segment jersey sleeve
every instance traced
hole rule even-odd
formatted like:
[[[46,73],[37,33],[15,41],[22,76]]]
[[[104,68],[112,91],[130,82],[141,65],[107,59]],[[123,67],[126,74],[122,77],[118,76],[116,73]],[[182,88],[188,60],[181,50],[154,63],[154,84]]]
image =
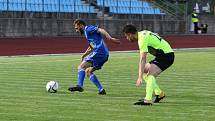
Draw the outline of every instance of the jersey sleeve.
[[[87,26],[86,31],[89,35],[90,34],[94,33],[98,31],[98,27],[96,26],[95,26],[89,25],[91,26]]]
[[[140,53],[147,52],[148,52],[148,42],[146,38],[147,37],[145,37],[142,35],[138,35],[138,44],[140,52]],[[143,33],[138,33],[141,34]]]

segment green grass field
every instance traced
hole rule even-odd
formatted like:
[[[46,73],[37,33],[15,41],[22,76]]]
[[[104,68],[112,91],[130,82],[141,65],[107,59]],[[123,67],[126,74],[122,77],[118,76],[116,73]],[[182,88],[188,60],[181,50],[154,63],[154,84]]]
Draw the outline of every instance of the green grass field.
[[[4,57],[0,57],[0,121],[214,121],[215,119],[215,64],[215,49],[199,49],[195,50],[176,50],[176,59],[174,65],[163,73],[156,79],[162,89],[167,93],[167,97],[160,103],[149,107],[139,106],[135,106],[132,104],[139,99],[144,97],[145,93],[145,85],[139,88],[135,87],[135,82],[137,78],[138,62],[139,56],[138,52],[122,53],[111,53],[108,63],[106,63],[102,70],[96,72],[108,94],[104,96],[98,95],[96,88],[87,77],[85,81],[85,91],[81,93],[74,93],[72,94],[66,90],[71,85],[75,85],[77,76],[77,67],[80,62],[80,54],[43,56],[32,56]],[[58,80],[60,87],[57,93],[53,94],[46,92],[45,86],[48,80]]]

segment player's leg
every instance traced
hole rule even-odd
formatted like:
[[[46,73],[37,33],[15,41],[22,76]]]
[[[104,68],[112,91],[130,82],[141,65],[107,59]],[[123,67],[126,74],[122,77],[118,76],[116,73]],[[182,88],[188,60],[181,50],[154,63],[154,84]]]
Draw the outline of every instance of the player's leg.
[[[154,89],[158,87],[156,81],[155,77],[159,75],[162,71],[158,66],[154,64],[150,64],[149,66],[148,64],[148,73],[144,78],[144,79],[146,83],[146,95],[144,99],[145,100],[140,101],[135,103],[135,105],[152,105],[152,97],[154,90]]]
[[[146,63],[144,70],[144,80],[148,79],[147,78],[147,75],[149,75],[149,70],[151,66],[151,64],[150,63]],[[161,89],[159,88],[158,84],[155,84],[155,90],[154,88],[155,95],[159,95],[161,93]],[[145,99],[141,99],[139,101],[143,100]]]
[[[98,92],[100,92],[97,94],[105,95],[106,93],[102,86],[102,85],[95,74],[93,73],[96,69],[94,67],[90,67],[86,69],[86,71],[87,75],[93,84],[98,88]]]
[[[143,104],[148,104],[146,103],[145,102],[148,102],[146,101],[151,102],[152,98],[153,90],[154,90],[156,94],[156,99],[155,97],[154,103],[158,103],[159,101],[165,97],[165,96],[164,92],[160,90],[156,82],[156,79],[155,79],[161,72],[165,70],[172,65],[174,61],[174,57],[175,57],[173,52],[171,53],[170,53],[157,57],[153,60],[150,63],[149,69],[148,71],[148,75],[144,78],[146,82],[146,92],[145,101],[139,102],[138,103],[142,105]]]
[[[77,91],[82,92],[83,90],[85,75],[85,70],[91,66],[92,66],[92,63],[87,61],[82,61],[80,65],[78,67],[78,76],[77,85],[74,87],[70,87],[68,90],[72,92],[75,91]]]
[[[78,70],[78,81],[77,85],[80,85],[78,86],[83,87],[85,76],[85,70],[93,65],[92,64],[91,62],[84,61],[79,65]]]
[[[160,68],[164,69],[163,68],[163,66],[162,68],[158,63],[158,65],[156,65],[152,63],[151,65],[155,67],[153,68],[158,71],[157,72],[153,70],[151,71],[156,73],[150,75],[154,76],[153,75],[155,76],[151,79],[154,84],[153,83],[154,86],[155,98],[153,102],[156,103],[157,103],[164,98],[165,98],[166,95],[165,95],[164,91],[161,90],[158,85],[156,81],[156,78],[155,77],[159,75],[163,70],[161,70]],[[157,67],[159,66],[161,67]],[[153,69],[152,67],[151,69]]]
[[[146,85],[146,93],[145,100],[152,101],[152,97],[154,90],[155,92],[160,94],[161,92],[160,88],[159,87],[156,82],[156,78],[162,71],[158,66],[154,64],[150,64],[149,72],[145,79]]]
[[[150,63],[146,63],[145,66],[144,70],[144,74],[147,75],[149,73]]]
[[[93,72],[96,70],[97,70],[101,69],[104,63],[107,62],[108,58],[108,56],[95,55],[93,58],[93,63],[92,67],[88,68],[86,72],[87,72],[87,74],[94,85],[96,85],[96,86],[98,89],[98,94],[99,94],[103,95],[107,93],[105,91],[102,86],[102,85],[97,77]]]
[[[174,60],[175,57],[173,51],[172,53],[168,53],[162,56],[157,58],[156,61],[151,61],[151,63],[157,65],[162,71],[162,72],[166,70],[168,68],[173,64]],[[158,91],[160,90],[156,91],[155,89],[155,96],[154,103],[159,103],[160,101],[161,100],[166,96],[164,92],[162,91]]]
[[[149,73],[149,68],[150,70],[151,65],[152,64],[148,63],[145,65],[144,72],[144,81],[145,79]],[[156,82],[154,91],[155,95],[158,95],[162,92],[157,83]],[[156,74],[155,77],[156,79]]]
[[[198,23],[199,22],[194,22],[194,30],[195,34],[198,34],[198,28],[199,30]]]
[[[175,57],[173,51],[172,53],[168,53],[156,58],[156,60],[154,61],[152,61],[149,63],[157,65],[157,67],[159,67],[162,71],[162,72],[166,70],[168,68],[173,64],[174,60]],[[155,88],[155,96],[154,103],[159,103],[160,101],[161,100],[166,96],[164,92],[163,91],[157,90]]]

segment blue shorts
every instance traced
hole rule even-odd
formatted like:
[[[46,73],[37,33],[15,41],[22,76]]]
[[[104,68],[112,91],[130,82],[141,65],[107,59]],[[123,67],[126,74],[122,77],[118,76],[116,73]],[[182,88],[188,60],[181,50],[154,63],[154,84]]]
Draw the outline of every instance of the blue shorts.
[[[84,60],[84,61],[89,62],[93,63],[92,64],[92,67],[96,70],[97,70],[101,69],[104,63],[108,61],[108,59],[109,55],[103,55],[95,53],[91,53],[91,54],[87,56]]]

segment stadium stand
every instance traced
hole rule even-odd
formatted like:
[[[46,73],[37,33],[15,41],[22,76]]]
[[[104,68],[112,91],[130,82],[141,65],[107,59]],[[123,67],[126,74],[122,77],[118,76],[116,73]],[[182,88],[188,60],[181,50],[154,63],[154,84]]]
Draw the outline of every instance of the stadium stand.
[[[43,11],[43,1],[41,0],[36,0],[38,1],[34,0],[29,0],[27,1],[26,2],[26,11],[34,12],[38,12]],[[23,2],[25,5],[25,0]],[[44,6],[45,8],[45,3]]]
[[[165,0],[0,0],[0,37],[21,37],[44,36],[79,36],[72,27],[72,21],[77,18],[81,18],[87,20],[89,23],[98,25],[108,30],[110,34],[118,36],[122,34],[121,30],[124,25],[128,23],[132,23],[138,26],[138,29],[145,29],[153,31],[160,34],[180,34],[189,33],[189,11],[195,3],[194,0],[185,2],[183,0],[179,0],[183,2],[174,1],[174,0],[169,1]],[[205,15],[203,20],[201,14],[200,16],[201,24],[208,24],[208,34],[215,32],[214,27],[215,26],[213,17],[211,14],[211,19],[206,16]],[[214,1],[211,5],[211,9],[214,5]]]
[[[82,0],[0,0],[0,10],[3,11],[21,11],[38,12],[70,12],[87,13],[95,13],[95,11],[93,7],[88,4],[84,4],[80,1]]]
[[[143,1],[133,0],[132,2],[129,0],[116,0],[118,1],[114,0],[97,0],[97,4],[100,6],[110,7],[109,8],[109,12],[115,14],[162,14],[159,8],[155,8],[152,6],[147,2]]]
[[[0,10],[2,11],[6,11],[7,9],[7,0],[0,0]]]
[[[93,8],[96,7],[89,4],[85,4],[80,0],[0,0],[0,10],[3,11],[21,11],[40,12],[69,12],[88,13],[96,13],[95,9]],[[162,14],[159,8],[155,8],[148,3],[149,2],[135,0],[131,2],[130,0],[97,0],[97,6],[103,6],[103,5],[108,8],[110,13],[113,14]]]

